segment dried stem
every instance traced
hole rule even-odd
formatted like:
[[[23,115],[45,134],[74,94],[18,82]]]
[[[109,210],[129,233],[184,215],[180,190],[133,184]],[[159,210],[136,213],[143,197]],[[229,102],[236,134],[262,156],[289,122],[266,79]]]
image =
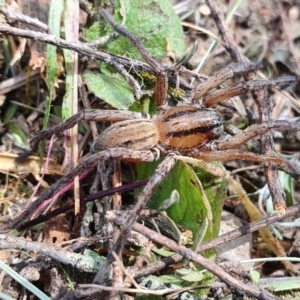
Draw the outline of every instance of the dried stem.
[[[234,62],[248,62],[247,58],[241,54],[233,38],[228,29],[222,16],[219,12],[215,1],[211,0],[206,0],[207,4],[210,8],[214,20],[222,39],[224,47],[231,57]],[[264,167],[266,179],[268,183],[269,189],[273,199],[275,208],[278,214],[284,214],[286,209],[285,200],[285,195],[282,186],[280,182],[276,165],[273,162]],[[271,120],[270,103],[269,97],[265,88],[260,90],[256,90],[252,92],[254,100],[258,107],[260,116],[260,122],[268,122]],[[270,156],[274,155],[272,138],[270,133],[268,132],[261,136],[262,153]],[[253,72],[250,72],[244,77],[248,80],[255,80],[257,75]]]
[[[101,161],[121,158],[130,161],[137,161],[152,162],[154,159],[153,153],[150,151],[134,151],[123,148],[117,148],[115,149],[110,149],[103,151],[97,153],[89,156],[80,162],[80,164],[65,176],[56,182],[33,203],[32,203],[30,207],[19,216],[13,220],[9,227],[12,228],[18,228],[23,223],[28,220],[31,215],[42,205],[47,201],[53,197],[58,191],[62,190],[73,180],[76,175],[85,174],[85,176]]]
[[[258,299],[277,299],[269,293],[265,291],[256,289],[249,285],[245,284],[226,273],[221,267],[193,251],[189,249],[184,246],[180,245],[166,237],[162,236],[162,235],[147,228],[140,224],[134,224],[134,230],[138,231],[150,239],[158,243],[167,247],[172,251],[177,253],[183,257],[196,263],[200,265],[216,276],[224,282],[231,286],[239,289],[243,289],[247,294],[257,298]],[[117,223],[120,225],[126,225],[123,223]],[[118,222],[118,218],[114,221]]]

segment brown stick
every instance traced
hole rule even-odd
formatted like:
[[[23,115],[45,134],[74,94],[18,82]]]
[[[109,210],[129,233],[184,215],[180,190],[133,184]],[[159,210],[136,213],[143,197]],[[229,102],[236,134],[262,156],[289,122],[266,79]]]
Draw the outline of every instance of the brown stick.
[[[228,29],[222,16],[219,12],[215,1],[211,0],[205,0],[210,9],[211,13],[222,39],[224,47],[231,57],[234,62],[248,62],[247,58],[241,54],[233,38]],[[266,179],[268,183],[269,188],[274,204],[276,210],[278,214],[284,214],[286,209],[285,200],[285,195],[279,179],[278,171],[274,163],[270,163],[264,167]],[[270,122],[270,100],[265,89],[260,90],[256,90],[252,92],[254,100],[259,110],[260,118],[260,122]],[[261,136],[262,150],[263,154],[271,156],[274,155],[272,138],[269,131]],[[244,77],[248,80],[255,80],[257,75],[253,72],[250,72]]]
[[[174,241],[167,238],[158,233],[151,230],[141,224],[135,223],[133,229],[140,232],[147,237],[152,240],[158,243],[167,247],[171,250],[179,254],[185,258],[194,262],[200,265],[216,276],[221,280],[227,284],[231,286],[239,289],[243,289],[248,295],[255,297],[258,299],[275,299],[277,298],[266,291],[262,290],[258,290],[249,285],[245,284],[226,273],[223,269],[216,264],[212,262],[200,255],[189,249],[184,246],[178,244]],[[115,220],[119,225],[125,225],[123,222],[119,223],[117,218]]]

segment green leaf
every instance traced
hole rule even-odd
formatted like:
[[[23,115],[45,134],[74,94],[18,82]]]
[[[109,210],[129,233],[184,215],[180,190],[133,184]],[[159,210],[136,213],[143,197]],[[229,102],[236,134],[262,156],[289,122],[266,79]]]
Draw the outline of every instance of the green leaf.
[[[277,280],[274,282],[267,283],[261,284],[260,282],[259,286],[263,288],[271,290],[273,292],[287,291],[291,292],[293,290],[299,290],[300,285],[300,281],[299,278],[295,277],[297,278],[286,277],[286,278],[283,277],[281,281]],[[295,298],[298,299],[300,298]]]
[[[18,147],[22,149],[28,150],[30,149],[26,135],[19,125],[15,122],[10,122],[6,124],[7,129],[9,133],[12,137],[13,144]]]
[[[135,34],[146,48],[155,58],[159,59],[167,54],[169,48],[174,52],[176,56],[180,56],[183,52],[185,48],[183,31],[178,17],[174,11],[172,6],[168,0],[152,0],[136,1],[124,0],[121,9],[121,1],[117,1],[114,10],[114,18],[116,22],[123,25],[131,32]],[[140,54],[127,38],[120,36],[105,43],[103,48],[109,52],[120,55],[125,55],[134,59],[141,59]],[[89,40],[95,40],[102,36],[106,35],[114,31],[105,21],[93,24],[91,28],[85,32],[85,37]],[[122,16],[123,6],[125,9],[125,13],[124,17]]]
[[[286,197],[286,203],[287,207],[289,207],[295,204],[294,191],[295,191],[294,182],[293,178],[289,175],[284,172],[280,171],[279,170],[279,175],[280,181],[283,187]]]
[[[11,121],[13,117],[14,117],[16,112],[18,108],[18,106],[16,104],[12,103],[10,103],[8,107],[5,111],[2,121],[3,124],[5,124]]]
[[[204,277],[203,273],[199,271],[195,271],[189,270],[190,272],[187,274],[181,277],[182,280],[190,282],[201,282],[204,278]]]
[[[158,209],[163,201],[169,198],[173,190],[176,189],[180,195],[180,199],[179,203],[173,205],[166,210],[169,217],[175,222],[191,230],[195,238],[202,222],[207,216],[207,209],[204,204],[202,197],[196,182],[197,179],[194,171],[183,163],[179,161],[162,182],[155,191],[152,197],[148,200],[147,207],[154,209]],[[211,209],[213,216],[213,232],[207,231],[204,240],[207,240],[218,235],[223,202],[220,200],[220,196],[223,189],[219,182],[216,184],[214,177],[210,174],[201,170],[197,170],[197,174],[203,184],[204,190],[210,203]],[[158,164],[158,162],[151,164],[138,164],[137,167],[138,180],[145,179],[151,177]]]
[[[17,231],[19,230],[14,229],[10,231],[9,234],[9,235],[13,236],[18,237],[22,236],[22,232]]]
[[[251,280],[252,282],[257,284],[258,283],[260,278],[260,274],[259,272],[255,270],[251,270],[250,275]]]
[[[211,239],[218,236],[223,205],[223,196],[224,184],[221,180],[198,168],[192,169],[185,164],[179,161],[157,188],[152,196],[148,201],[147,206],[152,209],[158,209],[163,201],[168,198],[174,189],[178,191],[180,195],[179,203],[173,205],[166,210],[167,214],[174,222],[190,229],[193,233],[194,240],[199,235],[197,231],[207,228],[207,230],[200,236],[204,236],[203,241]],[[139,180],[148,178],[152,176],[159,162],[143,164],[137,164],[137,172]],[[214,277],[209,272],[205,272],[200,284],[210,284],[214,281]],[[209,203],[209,208],[203,201],[197,182],[198,178],[201,182]],[[204,252],[205,257],[213,260],[215,257],[215,250],[211,249]],[[207,226],[202,226],[202,222],[207,222],[209,212],[212,214],[212,222]],[[203,289],[198,292],[201,296],[207,295],[207,289]],[[201,270],[201,266],[196,266],[197,269]],[[188,280],[184,280],[184,282],[191,284]]]
[[[115,108],[122,109],[128,109],[134,102],[134,96],[131,88],[123,76],[117,73],[110,72],[109,74],[95,74],[91,72],[85,72],[84,75],[85,81],[90,91],[94,93],[98,97],[102,99],[109,104]]]
[[[160,256],[167,257],[168,257],[174,254],[174,252],[169,251],[163,248],[157,248],[155,247],[152,251],[160,255]]]

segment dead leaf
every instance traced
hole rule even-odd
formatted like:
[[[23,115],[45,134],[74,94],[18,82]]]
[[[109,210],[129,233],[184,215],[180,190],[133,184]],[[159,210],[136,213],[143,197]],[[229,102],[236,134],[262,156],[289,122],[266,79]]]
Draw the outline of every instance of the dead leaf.
[[[46,222],[44,229],[45,236],[44,241],[44,242],[49,243],[61,244],[62,242],[67,241],[70,239],[70,230],[69,225],[63,215],[60,215]]]
[[[9,174],[13,173],[17,175],[32,174],[38,182],[40,179],[39,175],[43,173],[44,168],[46,159],[44,159],[42,167],[40,165],[40,161],[39,157],[35,156],[29,156],[24,162],[18,163],[15,161],[18,155],[9,153],[0,153],[0,172],[2,173]],[[61,165],[57,163],[54,159],[50,159],[48,164],[48,168],[45,170],[45,174],[50,175],[55,175],[62,176],[65,174],[61,170]],[[45,187],[48,187],[48,185],[44,180],[41,184]]]

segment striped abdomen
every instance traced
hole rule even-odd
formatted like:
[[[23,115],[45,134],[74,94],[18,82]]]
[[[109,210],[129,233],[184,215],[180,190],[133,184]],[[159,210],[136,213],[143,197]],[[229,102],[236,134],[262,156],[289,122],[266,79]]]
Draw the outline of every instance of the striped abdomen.
[[[159,133],[159,139],[161,144],[178,149],[187,149],[196,147],[202,145],[219,136],[223,131],[223,120],[220,114],[216,110],[208,109],[201,109],[191,106],[179,106],[166,111],[166,112],[155,120]]]

